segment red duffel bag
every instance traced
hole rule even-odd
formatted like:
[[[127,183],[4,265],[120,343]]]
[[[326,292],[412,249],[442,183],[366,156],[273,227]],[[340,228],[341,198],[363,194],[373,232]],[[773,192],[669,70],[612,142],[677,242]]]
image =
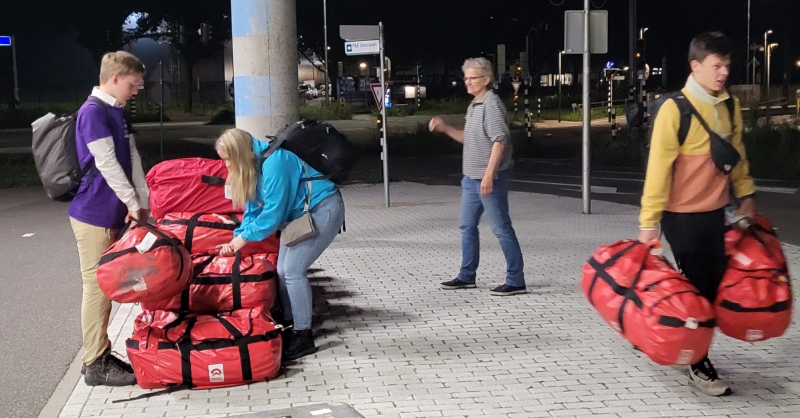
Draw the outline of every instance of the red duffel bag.
[[[154,166],[148,173],[146,177],[147,184],[150,188],[150,208],[152,216],[158,220],[162,220],[169,212],[237,213],[241,213],[241,210],[234,210],[231,199],[225,198],[225,184],[228,173],[224,161],[201,158],[183,158],[164,161]]]
[[[193,277],[188,288],[178,295],[166,300],[142,304],[142,310],[161,310],[177,312],[211,313],[249,308],[262,308],[267,311],[273,309],[277,295],[277,275],[274,265],[267,260],[267,254],[245,256],[225,257],[211,255],[193,257],[194,268]]]
[[[744,341],[752,342],[765,340],[783,335],[791,324],[793,299],[791,282],[785,257],[779,241],[768,220],[759,214],[753,221],[745,220],[740,227],[732,227],[726,234],[726,252],[728,256],[728,267],[718,289],[716,301],[717,322],[721,331],[727,336]]]
[[[184,315],[163,311],[144,311],[136,318],[132,337],[126,341],[128,358],[133,366],[138,385],[145,389],[173,386],[189,389],[202,389],[234,386],[259,381],[267,381],[278,377],[281,361],[281,326],[275,323],[265,310],[254,308],[212,315]]]
[[[239,214],[226,214],[179,212],[177,213],[168,213],[159,224],[162,229],[172,232],[182,241],[191,254],[207,254],[216,253],[218,245],[230,243],[234,237],[234,231],[242,224]],[[248,242],[240,251],[243,255],[277,253],[279,249],[280,242],[277,233],[260,242]]]
[[[179,240],[170,232],[161,230],[147,223],[143,223],[129,230],[101,256],[97,272],[97,279],[99,287],[108,298],[119,303],[144,303],[167,299],[179,294],[188,286],[192,271],[191,256]]]
[[[670,266],[664,259],[651,253],[652,247],[633,240],[624,240],[599,248],[583,268],[582,290],[587,299],[610,326],[653,361],[660,365],[691,364],[697,363],[705,357],[712,341],[714,332],[714,311],[712,306],[687,279]]]

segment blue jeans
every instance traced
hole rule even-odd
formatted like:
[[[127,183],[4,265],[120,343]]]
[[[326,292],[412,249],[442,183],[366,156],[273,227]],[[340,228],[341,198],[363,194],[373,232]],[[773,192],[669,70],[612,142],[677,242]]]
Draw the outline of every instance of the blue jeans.
[[[479,263],[480,244],[478,227],[481,216],[485,210],[491,224],[492,231],[498,239],[507,263],[506,284],[518,287],[525,287],[525,283],[523,270],[524,264],[520,246],[511,222],[509,215],[508,190],[510,181],[511,169],[498,172],[493,184],[492,192],[487,196],[481,198],[480,191],[481,180],[475,180],[466,176],[462,177],[462,196],[459,223],[462,240],[462,264],[458,277],[460,281],[471,283],[476,282],[476,273]]]
[[[292,247],[286,247],[282,239],[280,247],[277,267],[279,279],[279,293],[283,309],[283,315],[286,320],[294,319],[294,330],[306,330],[311,329],[312,315],[312,291],[307,275],[307,270],[331,244],[342,227],[345,213],[344,203],[341,194],[337,192],[323,200],[310,211],[317,234],[313,237],[299,243]]]

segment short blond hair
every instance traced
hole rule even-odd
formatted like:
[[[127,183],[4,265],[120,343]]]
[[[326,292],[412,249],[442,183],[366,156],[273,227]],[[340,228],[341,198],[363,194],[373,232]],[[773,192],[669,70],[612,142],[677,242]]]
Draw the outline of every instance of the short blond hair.
[[[100,69],[100,83],[105,84],[114,74],[118,74],[122,76],[129,75],[137,75],[144,76],[145,72],[145,66],[137,57],[130,53],[125,51],[109,52],[103,56]]]

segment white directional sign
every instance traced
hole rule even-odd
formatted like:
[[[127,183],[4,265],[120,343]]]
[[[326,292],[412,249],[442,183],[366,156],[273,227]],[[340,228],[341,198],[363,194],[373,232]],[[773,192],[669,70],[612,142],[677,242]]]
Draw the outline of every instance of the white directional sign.
[[[361,41],[345,42],[345,49],[346,55],[350,56],[355,55],[367,55],[376,54],[380,53],[380,40],[364,40],[366,41]]]

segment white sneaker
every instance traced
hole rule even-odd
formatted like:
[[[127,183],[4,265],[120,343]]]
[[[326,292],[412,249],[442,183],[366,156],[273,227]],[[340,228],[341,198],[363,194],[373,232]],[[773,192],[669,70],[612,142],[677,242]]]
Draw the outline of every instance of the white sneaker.
[[[713,366],[708,358],[707,358],[697,365],[690,367],[689,375],[691,384],[704,393],[710,396],[726,396],[732,394],[730,387],[724,382],[720,380]]]

